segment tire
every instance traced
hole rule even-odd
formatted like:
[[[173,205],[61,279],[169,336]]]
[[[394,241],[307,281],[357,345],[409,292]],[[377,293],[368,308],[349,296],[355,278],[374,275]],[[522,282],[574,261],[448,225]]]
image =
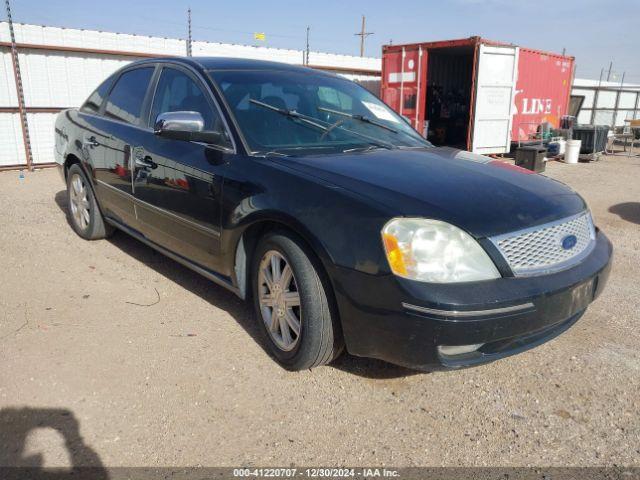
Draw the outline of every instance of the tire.
[[[252,294],[257,320],[264,335],[271,354],[284,368],[294,371],[308,369],[329,363],[341,353],[343,346],[342,334],[328,281],[322,277],[318,262],[299,239],[287,232],[270,232],[261,239],[252,257]],[[274,263],[278,265],[281,273],[279,282],[274,282]],[[299,320],[297,336],[293,326],[295,317]],[[271,271],[271,288],[269,288],[269,275]],[[291,273],[289,282],[288,266]],[[288,338],[285,330],[289,331]]]
[[[79,236],[87,240],[93,240],[106,238],[113,233],[113,227],[105,223],[101,212],[99,208],[91,185],[79,164],[73,164],[69,169],[67,175],[67,195],[69,214],[69,219],[72,227]]]

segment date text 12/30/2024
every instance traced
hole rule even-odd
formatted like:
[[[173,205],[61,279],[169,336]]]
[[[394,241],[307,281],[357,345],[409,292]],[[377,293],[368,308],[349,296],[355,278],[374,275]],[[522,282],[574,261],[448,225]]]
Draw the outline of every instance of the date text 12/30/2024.
[[[269,468],[239,468],[233,470],[233,476],[239,478],[291,478],[295,477],[318,478],[397,478],[399,474],[398,470],[383,468],[377,468],[374,467],[370,468]]]

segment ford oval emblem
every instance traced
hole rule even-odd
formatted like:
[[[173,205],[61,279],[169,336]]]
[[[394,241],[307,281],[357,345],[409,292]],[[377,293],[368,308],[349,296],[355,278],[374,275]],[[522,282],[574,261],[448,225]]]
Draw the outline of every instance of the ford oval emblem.
[[[577,238],[576,236],[572,234],[573,235],[568,235],[563,238],[561,242],[562,248],[566,250],[569,250],[573,248],[577,243]]]

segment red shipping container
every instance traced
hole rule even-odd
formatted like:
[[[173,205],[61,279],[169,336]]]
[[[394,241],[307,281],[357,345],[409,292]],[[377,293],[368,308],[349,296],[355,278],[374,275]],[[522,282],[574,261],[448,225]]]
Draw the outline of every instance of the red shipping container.
[[[532,138],[545,121],[555,128],[559,127],[559,118],[567,112],[573,72],[573,58],[528,49],[475,37],[465,39],[390,46],[383,46],[381,97],[386,103],[403,116],[419,131],[436,144],[453,146],[484,154],[505,153],[510,150],[512,142],[525,141]]]

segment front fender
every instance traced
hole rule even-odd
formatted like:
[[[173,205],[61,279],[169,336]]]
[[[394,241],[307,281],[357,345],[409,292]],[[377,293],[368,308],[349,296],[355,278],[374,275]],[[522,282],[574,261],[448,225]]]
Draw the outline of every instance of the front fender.
[[[223,235],[221,248],[225,250],[223,256],[227,261],[226,268],[233,283],[238,288],[241,298],[246,298],[248,273],[252,260],[252,253],[260,237],[266,231],[280,228],[293,232],[302,239],[315,254],[325,269],[331,268],[333,261],[325,246],[319,239],[300,222],[294,218],[280,212],[271,210],[263,210],[247,216],[237,228],[228,231],[228,235]]]
[[[233,276],[238,246],[244,233],[256,225],[267,222],[282,226],[297,234],[306,242],[329,272],[336,266],[354,269],[369,274],[379,274],[384,253],[380,233],[382,227],[390,217],[389,213],[382,210],[378,204],[347,190],[311,176],[288,168],[280,164],[266,160],[247,159],[239,162],[227,178],[223,187],[225,202],[222,214],[221,256],[228,261],[225,274]]]

